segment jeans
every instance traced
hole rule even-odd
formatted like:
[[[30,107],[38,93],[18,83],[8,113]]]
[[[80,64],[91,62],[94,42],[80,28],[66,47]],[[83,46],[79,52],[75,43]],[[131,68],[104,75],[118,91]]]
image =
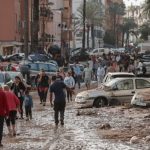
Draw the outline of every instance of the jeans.
[[[41,90],[38,91],[41,103],[44,102],[46,102],[47,96],[47,94],[48,90],[42,90],[40,91]]]
[[[2,141],[3,131],[4,121],[4,117],[2,116],[0,116],[0,145]]]
[[[25,106],[26,117],[28,118],[30,115],[30,119],[32,119],[32,110],[31,106]]]
[[[64,115],[66,103],[65,101],[61,102],[55,102],[54,100],[54,109],[55,113],[54,114],[55,122],[56,126],[59,122],[59,118],[58,120],[59,114],[60,112],[60,120],[62,125],[64,122]]]
[[[81,83],[80,79],[81,81],[81,76],[79,75],[78,74],[75,78],[75,83],[78,83],[79,90],[80,88],[80,81]]]
[[[14,111],[10,111],[9,114],[8,118],[6,119],[6,123],[9,128],[10,126],[10,124],[15,125],[15,123],[17,111],[13,110]]]
[[[19,98],[20,102],[20,108],[21,114],[21,118],[23,118],[23,97],[21,97]]]

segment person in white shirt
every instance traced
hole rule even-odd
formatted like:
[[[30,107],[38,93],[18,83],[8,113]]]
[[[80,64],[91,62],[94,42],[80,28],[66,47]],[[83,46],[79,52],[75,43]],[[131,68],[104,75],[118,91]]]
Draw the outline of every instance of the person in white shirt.
[[[75,83],[74,78],[72,76],[71,72],[68,72],[67,76],[64,78],[64,82],[67,87],[67,98],[69,103],[70,99],[72,102],[72,94],[74,93],[73,89],[74,91]]]
[[[100,65],[100,67],[98,67],[97,74],[98,86],[103,82],[103,79],[105,75],[105,71],[104,67]]]
[[[84,80],[87,90],[91,89],[90,88],[91,81],[92,77],[92,68],[89,67],[89,63],[87,63],[87,65],[85,69],[84,70]]]

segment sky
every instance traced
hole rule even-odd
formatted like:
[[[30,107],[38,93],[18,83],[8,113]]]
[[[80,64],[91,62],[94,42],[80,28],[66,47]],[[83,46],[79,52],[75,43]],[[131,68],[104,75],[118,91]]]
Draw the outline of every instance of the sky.
[[[131,4],[134,5],[139,5],[145,1],[143,0],[123,0],[126,6],[130,6]],[[78,7],[79,7],[83,0],[72,0],[73,2],[73,13],[75,13]]]

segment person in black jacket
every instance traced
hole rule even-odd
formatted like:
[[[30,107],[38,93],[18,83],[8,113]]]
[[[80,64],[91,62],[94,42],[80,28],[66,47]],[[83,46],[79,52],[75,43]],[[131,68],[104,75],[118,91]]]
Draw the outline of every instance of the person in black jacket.
[[[11,89],[18,98],[20,101],[20,111],[21,117],[19,118],[23,119],[23,103],[24,97],[23,96],[26,89],[25,85],[24,85],[19,76],[16,76],[15,79],[14,83],[12,84]]]
[[[52,107],[53,105],[53,92],[55,96],[54,103],[54,111],[55,111],[54,115],[55,121],[55,125],[57,126],[59,122],[58,118],[59,116],[59,112],[60,114],[60,120],[62,127],[64,124],[64,115],[66,103],[66,95],[64,89],[66,89],[66,86],[63,81],[58,80],[57,81],[56,76],[52,76],[52,83],[49,90],[50,94],[50,103]]]
[[[46,74],[44,70],[45,69],[41,69],[41,71],[37,79],[38,85],[38,92],[40,97],[41,105],[42,103],[44,107],[46,104],[47,94],[49,86],[49,78]]]

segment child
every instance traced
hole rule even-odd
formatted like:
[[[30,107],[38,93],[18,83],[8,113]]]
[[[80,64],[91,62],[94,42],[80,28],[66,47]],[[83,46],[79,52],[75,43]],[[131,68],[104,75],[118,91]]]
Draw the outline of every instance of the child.
[[[32,111],[33,103],[31,95],[29,95],[29,90],[26,90],[25,93],[24,100],[25,108],[26,116],[27,120],[26,118],[27,122],[29,120],[29,116],[31,120],[32,118]]]

